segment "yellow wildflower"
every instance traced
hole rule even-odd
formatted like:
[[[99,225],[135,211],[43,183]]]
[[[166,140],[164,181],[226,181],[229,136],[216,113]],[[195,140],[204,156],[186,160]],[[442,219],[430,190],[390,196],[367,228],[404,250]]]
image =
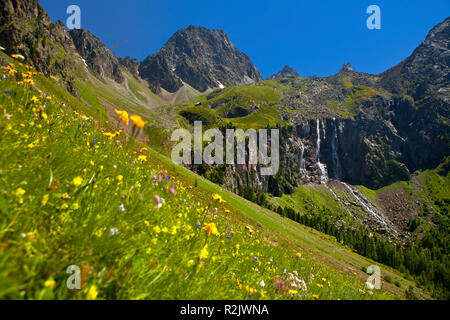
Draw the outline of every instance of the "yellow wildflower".
[[[67,200],[71,198],[69,194],[68,193],[64,193],[62,196],[62,199]]]
[[[143,161],[141,162],[146,161],[147,161],[147,156],[143,155],[140,155],[138,158],[138,160]]]
[[[129,123],[129,117],[127,112],[125,111],[120,111],[116,109],[115,108],[115,112],[121,117],[119,117],[128,127]]]
[[[111,139],[113,139],[116,135],[116,133],[112,133],[106,132],[107,133],[103,133],[103,135],[109,137]]]
[[[92,285],[89,290],[87,295],[87,299],[90,300],[96,300],[98,295],[98,291],[96,286],[94,285]]]
[[[46,205],[49,199],[49,195],[47,194],[45,194],[42,199],[41,203],[44,207]]]
[[[220,202],[218,203],[222,203],[226,202],[226,201],[222,199],[222,197],[218,194],[213,194],[213,196],[212,196],[214,200],[218,200]]]
[[[218,236],[221,234],[218,231],[216,224],[213,222],[210,223],[206,225],[202,229],[206,231],[208,236],[210,236],[212,234]]]
[[[209,255],[209,253],[207,249],[208,249],[208,244],[206,244],[200,252],[199,256],[200,260],[207,259]]]
[[[56,282],[52,279],[49,279],[44,282],[44,286],[47,288],[53,288],[55,286]]]
[[[142,129],[148,122],[146,122],[138,115],[133,115],[129,118],[134,122],[135,127],[136,125],[137,127]]]
[[[83,179],[81,177],[77,177],[73,179],[72,184],[76,187],[80,186],[83,182]]]
[[[19,188],[15,191],[15,195],[18,197],[22,197],[26,192],[24,189],[20,188]]]

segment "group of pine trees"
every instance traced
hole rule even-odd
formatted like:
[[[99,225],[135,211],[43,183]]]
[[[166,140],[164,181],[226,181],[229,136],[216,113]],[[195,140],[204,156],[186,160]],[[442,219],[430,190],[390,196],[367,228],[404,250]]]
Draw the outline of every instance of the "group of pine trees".
[[[302,214],[290,207],[278,207],[277,212],[281,215],[285,217],[329,235],[335,237],[337,241],[351,248],[357,253],[376,261],[394,268],[415,277],[419,285],[433,292],[436,297],[448,299],[450,296],[450,267],[448,259],[448,237],[435,230],[427,231],[421,240],[415,242],[409,241],[405,247],[394,244],[371,232],[362,225],[357,228],[353,228],[342,226],[338,227],[335,223],[330,222],[331,213],[326,208],[322,208],[318,214],[311,212]]]

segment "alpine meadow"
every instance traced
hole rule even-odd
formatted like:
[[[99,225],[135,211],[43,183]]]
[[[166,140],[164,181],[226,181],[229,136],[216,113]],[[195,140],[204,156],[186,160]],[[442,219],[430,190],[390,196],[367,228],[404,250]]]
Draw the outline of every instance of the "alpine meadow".
[[[249,57],[237,48],[225,31],[192,25],[175,32],[160,49],[141,60],[118,56],[84,26],[84,6],[67,8],[68,22],[53,22],[38,0],[1,0],[0,13],[0,300],[233,300],[242,301],[289,300],[301,306],[301,300],[448,300],[450,296],[449,232],[450,170],[450,17],[438,23],[404,60],[379,74],[362,73],[346,62],[338,73],[326,77],[304,76],[289,65],[265,79]],[[367,12],[369,32],[381,32],[385,27],[375,5]],[[211,308],[185,303],[181,315],[214,314]],[[262,305],[235,307],[241,314],[270,312]]]

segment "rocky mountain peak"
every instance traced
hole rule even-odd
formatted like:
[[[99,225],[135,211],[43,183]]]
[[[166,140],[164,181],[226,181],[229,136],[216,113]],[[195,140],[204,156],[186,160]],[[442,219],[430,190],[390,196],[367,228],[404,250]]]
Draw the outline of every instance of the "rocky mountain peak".
[[[138,60],[137,59],[133,59],[128,56],[124,58],[118,58],[119,63],[129,72],[134,76],[134,77],[139,78],[139,66],[140,64]]]
[[[0,3],[0,21],[2,26],[9,18],[13,17],[21,19],[29,19],[40,18],[50,22],[50,20],[47,14],[39,4],[38,0],[2,0]]]
[[[252,63],[249,57],[238,50],[233,44],[226,33],[222,30],[210,29],[191,25],[187,28],[177,31],[161,49],[144,60],[139,67],[140,76],[149,82],[151,89],[158,94],[162,88],[170,92],[175,92],[183,86],[183,82],[188,84],[195,89],[201,92],[211,89],[237,85],[248,84],[262,80],[260,73]]]
[[[300,75],[296,70],[291,67],[287,65],[282,69],[282,70],[275,74],[267,78],[269,80],[284,78],[295,78],[300,77]]]
[[[95,73],[102,77],[109,77],[120,83],[124,81],[121,64],[116,56],[96,37],[86,30],[82,29],[75,29],[68,31],[76,48],[81,57],[85,60],[86,65]]]
[[[349,63],[351,62],[348,62],[344,64],[341,69],[340,72],[353,72],[355,71],[354,67]]]
[[[405,93],[416,99],[420,99],[429,89],[439,89],[438,92],[444,100],[450,101],[450,80],[449,76],[450,72],[450,17],[434,27],[428,34],[426,38],[419,47],[415,49],[411,56],[392,68],[381,74],[382,86],[397,93]]]

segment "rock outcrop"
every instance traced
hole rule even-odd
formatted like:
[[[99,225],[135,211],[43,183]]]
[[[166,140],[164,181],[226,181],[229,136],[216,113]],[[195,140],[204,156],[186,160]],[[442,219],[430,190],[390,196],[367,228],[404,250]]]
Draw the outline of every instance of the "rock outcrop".
[[[248,56],[238,50],[233,44],[225,32],[220,30],[210,30],[203,27],[191,27],[177,31],[164,46],[164,47],[144,60],[139,67],[140,76],[149,82],[151,89],[158,94],[162,88],[169,92],[175,92],[181,88],[184,82],[200,92],[204,92],[209,89],[248,84],[262,80],[260,73],[252,63]]]
[[[381,83],[383,87],[396,93],[410,95],[415,101],[420,100],[429,89],[441,96],[448,102],[450,97],[450,18],[449,17],[430,31],[425,40],[419,47],[415,49],[411,56],[392,68],[381,74]]]
[[[99,76],[102,77],[106,77],[114,79],[117,83],[122,83],[124,80],[122,73],[122,66],[117,57],[96,37],[86,30],[82,29],[71,29],[69,33],[76,48],[81,57],[84,59],[89,69]]]
[[[287,65],[283,68],[284,69],[273,75],[268,77],[267,80],[279,79],[284,78],[295,78],[300,77],[300,75],[296,70],[291,67]]]
[[[138,60],[136,59],[132,59],[128,56],[124,58],[118,58],[119,63],[131,74],[135,77],[138,78],[139,78],[139,68],[140,64]]]
[[[71,71],[76,63],[73,60],[74,47],[70,37],[66,30],[65,26],[59,21],[53,24],[45,11],[41,6],[37,0],[2,0],[0,3],[0,45],[5,48],[8,54],[17,53],[22,55],[27,59],[28,63],[32,63],[37,70],[48,76],[52,74],[60,77],[63,83],[72,94],[77,94],[74,84],[74,80]]]

